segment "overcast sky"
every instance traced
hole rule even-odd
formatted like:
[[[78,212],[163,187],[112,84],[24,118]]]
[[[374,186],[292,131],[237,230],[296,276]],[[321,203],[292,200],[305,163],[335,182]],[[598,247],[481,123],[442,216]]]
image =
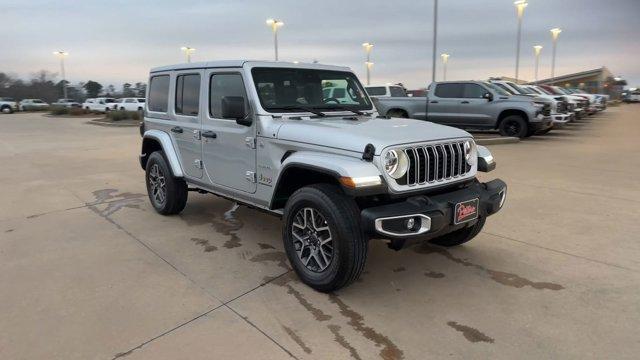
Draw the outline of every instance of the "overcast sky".
[[[431,78],[433,0],[374,0],[360,1],[252,0],[214,1],[122,0],[92,1],[0,0],[1,20],[0,25],[0,70],[25,78],[40,68],[58,72],[60,66],[51,51],[60,49],[68,51],[67,76],[71,82],[94,80],[119,87],[124,82],[145,81],[150,67],[184,62],[180,47],[185,45],[197,48],[193,61],[232,59],[273,59],[272,34],[264,21],[271,16],[286,22],[279,32],[280,60],[310,62],[315,59],[322,63],[350,66],[364,80],[364,53],[361,44],[366,41],[374,43],[372,54],[372,83],[401,82],[411,88],[423,87]],[[544,79],[550,75],[551,51],[550,28],[561,27],[563,31],[559,38],[556,75],[606,66],[615,74],[628,80],[630,86],[640,86],[640,0],[530,0],[524,15],[520,78],[533,79],[533,45],[543,45],[539,76]],[[438,53],[449,52],[448,79],[485,79],[490,76],[514,76],[515,61],[516,17],[513,0],[440,0]]]

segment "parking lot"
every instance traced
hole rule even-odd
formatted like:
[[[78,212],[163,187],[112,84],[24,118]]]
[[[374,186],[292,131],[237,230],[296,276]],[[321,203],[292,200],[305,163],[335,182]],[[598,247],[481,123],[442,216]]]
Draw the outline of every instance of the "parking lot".
[[[291,271],[282,247],[279,219],[243,207],[231,212],[233,203],[214,196],[192,193],[183,214],[166,218],[155,213],[146,196],[143,173],[137,160],[140,142],[139,129],[100,127],[86,124],[87,119],[55,118],[33,113],[1,115],[0,222],[0,359],[135,359],[316,358],[321,359],[530,358],[637,358],[640,348],[637,328],[640,321],[640,162],[637,139],[640,129],[636,105],[621,105],[545,135],[516,143],[489,146],[499,165],[494,172],[480,175],[484,181],[498,176],[510,186],[506,207],[488,221],[482,233],[467,245],[447,250],[426,244],[395,253],[380,242],[372,241],[364,274],[357,283],[331,295],[321,294],[300,283]]]

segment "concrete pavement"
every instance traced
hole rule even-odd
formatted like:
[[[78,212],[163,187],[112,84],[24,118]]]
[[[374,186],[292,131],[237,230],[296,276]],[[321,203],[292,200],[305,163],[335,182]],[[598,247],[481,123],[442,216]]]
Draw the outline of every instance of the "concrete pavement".
[[[495,172],[481,175],[483,179],[502,178],[510,186],[505,210],[488,220],[486,228],[475,240],[462,247],[447,250],[427,245],[395,252],[375,240],[371,244],[365,272],[357,283],[332,295],[320,294],[300,283],[291,271],[281,245],[279,219],[242,207],[231,214],[231,203],[213,196],[190,193],[187,208],[180,216],[164,217],[155,213],[146,198],[143,175],[137,161],[140,140],[137,129],[98,127],[85,124],[86,119],[51,118],[36,114],[0,115],[0,288],[0,358],[13,359],[167,359],[254,358],[281,359],[372,358],[395,359],[451,358],[568,358],[636,358],[640,348],[637,328],[640,323],[640,222],[640,160],[636,146],[640,125],[634,115],[637,105],[624,105],[541,137],[490,147],[499,164]]]

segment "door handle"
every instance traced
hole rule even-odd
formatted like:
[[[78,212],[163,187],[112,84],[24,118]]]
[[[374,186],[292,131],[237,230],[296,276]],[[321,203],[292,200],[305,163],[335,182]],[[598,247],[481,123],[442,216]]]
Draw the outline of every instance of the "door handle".
[[[206,131],[202,132],[202,137],[211,138],[215,139],[216,137],[217,139],[217,134],[215,132],[211,131]]]
[[[438,103],[438,101],[430,101],[430,103]]]
[[[461,104],[469,104],[469,101],[462,101]]]
[[[177,126],[172,128],[171,127],[171,131],[175,133],[183,133],[183,129],[181,127]]]

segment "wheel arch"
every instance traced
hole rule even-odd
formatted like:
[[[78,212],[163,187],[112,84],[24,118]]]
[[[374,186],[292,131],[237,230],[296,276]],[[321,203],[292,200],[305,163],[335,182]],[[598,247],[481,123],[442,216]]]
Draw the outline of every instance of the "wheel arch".
[[[155,151],[160,150],[164,152],[166,160],[168,162],[174,177],[183,177],[184,175],[180,164],[179,157],[174,147],[169,135],[164,132],[157,130],[148,130],[144,133],[143,138],[140,159],[141,168],[146,169],[146,165],[149,155]]]
[[[385,115],[387,116],[391,116],[389,114],[393,112],[398,112],[403,114],[405,118],[409,118],[409,113],[406,109],[399,107],[394,107],[387,110]]]
[[[525,111],[518,109],[506,109],[508,110],[504,110],[499,114],[498,119],[497,123],[496,121],[495,129],[499,128],[501,123],[506,117],[514,115],[521,116],[525,121],[525,122],[529,123],[529,119],[527,114]]]

